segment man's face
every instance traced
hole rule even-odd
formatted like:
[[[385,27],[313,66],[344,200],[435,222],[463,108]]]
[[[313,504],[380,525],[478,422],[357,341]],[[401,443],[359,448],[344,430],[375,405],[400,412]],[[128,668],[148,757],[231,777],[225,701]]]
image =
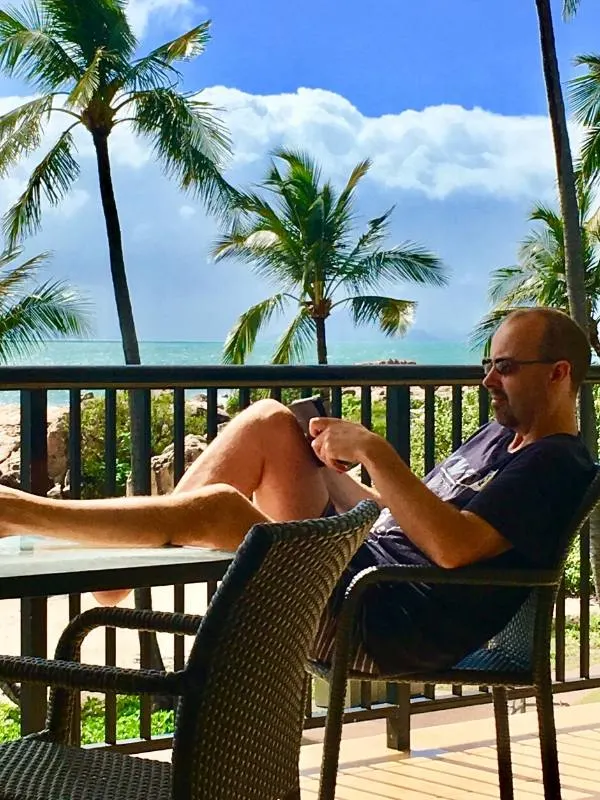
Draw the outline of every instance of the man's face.
[[[483,385],[489,390],[494,416],[499,423],[516,431],[527,431],[531,425],[548,407],[550,381],[553,365],[548,363],[516,364],[512,362],[535,361],[540,358],[540,345],[545,323],[539,318],[532,316],[518,318],[502,324],[493,338],[490,355],[494,362],[504,358],[510,360],[509,364],[513,368],[506,374],[501,374],[498,368],[493,367],[483,380]]]

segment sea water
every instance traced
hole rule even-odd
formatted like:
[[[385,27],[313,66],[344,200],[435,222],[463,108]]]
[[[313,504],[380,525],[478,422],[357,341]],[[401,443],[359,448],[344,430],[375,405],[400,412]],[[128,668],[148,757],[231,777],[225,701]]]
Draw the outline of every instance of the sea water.
[[[372,342],[341,342],[331,341],[328,345],[329,364],[354,364],[387,359],[404,359],[421,365],[468,364],[478,363],[480,354],[470,349],[467,343],[442,340],[397,340]],[[122,347],[119,341],[97,341],[58,341],[45,343],[25,358],[12,360],[10,364],[22,366],[93,366],[120,365],[124,363]],[[141,361],[146,365],[214,365],[222,363],[223,343],[202,341],[190,342],[148,342],[140,342]],[[260,343],[248,359],[248,364],[269,364],[274,344]],[[2,392],[0,386],[0,404],[19,403],[19,393],[14,391]],[[49,392],[49,405],[63,405],[68,402],[66,392]],[[316,359],[308,357],[304,363],[315,363]]]

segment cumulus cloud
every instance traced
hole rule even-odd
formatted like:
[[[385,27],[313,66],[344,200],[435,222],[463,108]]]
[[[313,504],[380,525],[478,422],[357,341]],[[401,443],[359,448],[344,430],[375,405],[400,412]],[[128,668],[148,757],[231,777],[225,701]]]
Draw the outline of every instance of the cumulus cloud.
[[[193,0],[129,0],[127,13],[131,26],[138,37],[143,37],[147,29],[151,15],[158,14],[173,20],[177,19],[183,25],[190,23],[191,11],[198,15],[205,15],[207,10]]]
[[[295,93],[259,96],[224,87],[214,87],[203,92],[202,97],[221,109],[234,141],[234,165],[243,166],[263,159],[266,152],[280,146],[307,149],[326,166],[328,173],[343,178],[355,163],[366,156],[373,159],[371,179],[388,188],[421,192],[431,198],[443,199],[455,192],[466,191],[510,198],[539,196],[552,189],[554,178],[553,150],[548,119],[543,116],[505,116],[478,108],[468,109],[454,105],[444,105],[374,117],[365,116],[345,98],[330,91],[300,88]],[[574,138],[578,140],[578,132],[573,130]]]
[[[188,219],[194,216],[197,212],[196,208],[192,206],[188,205],[182,205],[179,209],[179,214],[183,219]]]

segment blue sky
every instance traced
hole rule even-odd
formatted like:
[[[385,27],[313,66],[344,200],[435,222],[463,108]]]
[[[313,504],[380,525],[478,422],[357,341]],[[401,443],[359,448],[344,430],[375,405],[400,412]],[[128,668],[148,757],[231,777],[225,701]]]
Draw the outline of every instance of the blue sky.
[[[280,145],[308,147],[323,163],[324,171],[340,183],[359,159],[372,155],[374,168],[362,188],[359,207],[363,220],[396,204],[390,245],[409,239],[436,250],[452,271],[448,289],[422,289],[407,285],[385,287],[393,295],[419,301],[415,326],[438,336],[463,337],[487,309],[486,291],[490,270],[514,263],[518,242],[528,230],[527,211],[536,199],[554,200],[554,168],[539,55],[534,0],[507,0],[503,2],[426,0],[413,4],[382,0],[369,6],[356,0],[285,3],[280,0],[223,0],[203,6],[193,0],[130,0],[130,13],[145,50],[207,18],[213,19],[213,39],[205,55],[185,69],[186,90],[205,90],[204,97],[220,107],[233,136],[234,154],[227,176],[241,186],[261,179],[270,150]],[[161,175],[146,146],[124,130],[111,138],[111,153],[135,315],[140,339],[221,340],[239,313],[271,292],[244,265],[212,265],[207,255],[218,229],[196,200],[184,195]],[[28,253],[50,248],[54,255],[48,276],[68,279],[94,300],[96,337],[117,339],[118,333],[91,144],[83,135],[78,141],[82,173],[73,195],[60,209],[45,212],[42,232],[27,244]],[[600,4],[584,0],[578,18],[564,25],[556,8],[556,31],[563,78],[573,77],[572,58],[579,53],[600,51]],[[9,207],[33,163],[21,166],[0,187],[0,210]],[[29,91],[20,83],[0,78],[0,112],[13,108]],[[332,320],[331,335],[346,340],[375,338],[374,331],[354,331],[346,318]],[[280,322],[268,331],[276,335]]]

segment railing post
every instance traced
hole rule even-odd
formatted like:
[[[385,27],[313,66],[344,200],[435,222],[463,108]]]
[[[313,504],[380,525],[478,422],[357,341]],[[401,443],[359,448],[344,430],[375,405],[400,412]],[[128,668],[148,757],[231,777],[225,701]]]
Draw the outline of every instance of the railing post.
[[[386,438],[392,444],[406,464],[410,467],[410,386],[388,386],[386,404]]]
[[[21,411],[20,428],[21,450],[20,480],[21,488],[34,494],[45,495],[49,487],[47,464],[47,391],[41,389],[21,390]],[[47,657],[47,598],[22,598],[21,603],[21,654],[26,656]],[[43,729],[45,724],[47,699],[47,691],[45,686],[22,683],[20,699],[21,717],[21,731],[23,735]]]

